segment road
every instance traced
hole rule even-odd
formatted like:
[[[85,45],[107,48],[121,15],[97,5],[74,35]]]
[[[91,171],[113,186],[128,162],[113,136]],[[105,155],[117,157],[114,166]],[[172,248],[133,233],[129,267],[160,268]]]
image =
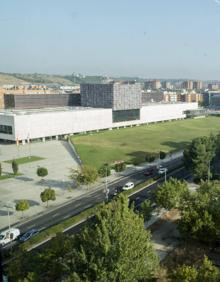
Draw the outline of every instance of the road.
[[[28,221],[24,223],[20,224],[16,224],[13,226],[20,229],[21,233],[23,233],[30,229],[35,228],[39,230],[42,230],[59,223],[66,219],[78,214],[83,211],[105,200],[106,195],[105,194],[105,185],[103,184],[98,190],[91,192],[73,200],[61,206],[39,216],[34,217]],[[108,188],[110,192],[109,194],[112,194],[116,187],[122,187],[126,182],[131,181],[136,185],[150,178],[144,175],[143,170],[135,173],[131,175],[124,177],[119,180],[112,183],[108,183]],[[165,164],[168,170],[180,165],[182,161],[181,157],[171,160]]]

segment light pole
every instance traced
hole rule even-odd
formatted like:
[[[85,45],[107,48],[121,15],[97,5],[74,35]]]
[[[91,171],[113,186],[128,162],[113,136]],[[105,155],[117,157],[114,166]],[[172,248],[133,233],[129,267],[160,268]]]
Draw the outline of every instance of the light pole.
[[[108,202],[109,194],[109,190],[107,184],[108,186],[107,181],[108,167],[107,165],[105,166],[106,170],[105,184],[106,201]]]

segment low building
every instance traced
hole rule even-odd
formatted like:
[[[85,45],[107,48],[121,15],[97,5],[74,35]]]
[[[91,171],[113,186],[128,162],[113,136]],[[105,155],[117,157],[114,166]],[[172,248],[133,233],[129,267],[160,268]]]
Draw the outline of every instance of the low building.
[[[70,134],[94,131],[105,129],[120,128],[118,127],[133,126],[148,123],[170,120],[182,119],[186,117],[185,111],[189,110],[198,109],[198,103],[177,103],[173,104],[157,104],[140,107],[140,116],[133,116],[132,120],[119,115],[117,120],[114,120],[113,109],[107,108],[96,108],[74,107],[28,110],[0,110],[0,140],[20,141],[24,144],[30,140],[35,139],[42,139],[43,141],[47,138],[58,138],[62,136]]]

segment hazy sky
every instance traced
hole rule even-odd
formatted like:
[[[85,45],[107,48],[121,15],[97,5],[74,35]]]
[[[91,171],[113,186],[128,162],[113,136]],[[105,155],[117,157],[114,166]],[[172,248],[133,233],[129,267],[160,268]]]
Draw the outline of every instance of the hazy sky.
[[[139,76],[147,78],[179,78],[220,79],[220,0],[77,0],[0,0],[0,72],[32,72],[69,74],[70,73],[97,74],[119,76]]]

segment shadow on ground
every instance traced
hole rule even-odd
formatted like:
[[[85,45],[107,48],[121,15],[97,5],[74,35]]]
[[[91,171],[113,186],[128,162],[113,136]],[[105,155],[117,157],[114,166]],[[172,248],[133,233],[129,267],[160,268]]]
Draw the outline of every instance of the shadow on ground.
[[[39,202],[32,200],[26,199],[28,202],[30,207],[35,206],[39,206],[40,205]],[[20,201],[24,199],[17,199],[15,200],[14,201],[15,205],[16,204]]]
[[[21,180],[26,182],[31,181],[35,180],[34,179],[29,177],[22,176],[18,176],[17,178],[16,176],[16,179]]]
[[[141,163],[145,162],[145,160],[146,152],[142,151],[137,151],[127,154],[130,158],[129,163],[131,163],[135,165],[137,165]]]
[[[0,210],[0,216],[7,216],[8,215],[8,211],[4,210]],[[11,211],[9,211],[9,215],[13,215],[13,212]]]
[[[37,182],[36,181],[36,185],[42,186],[46,187],[57,188],[65,189],[71,187],[72,189],[73,183],[70,181],[63,181],[48,179],[44,179],[42,180],[41,180]]]
[[[170,141],[166,141],[160,144],[166,146],[170,147],[171,150],[169,151],[173,151],[182,150],[191,143],[186,141],[180,142]]]

